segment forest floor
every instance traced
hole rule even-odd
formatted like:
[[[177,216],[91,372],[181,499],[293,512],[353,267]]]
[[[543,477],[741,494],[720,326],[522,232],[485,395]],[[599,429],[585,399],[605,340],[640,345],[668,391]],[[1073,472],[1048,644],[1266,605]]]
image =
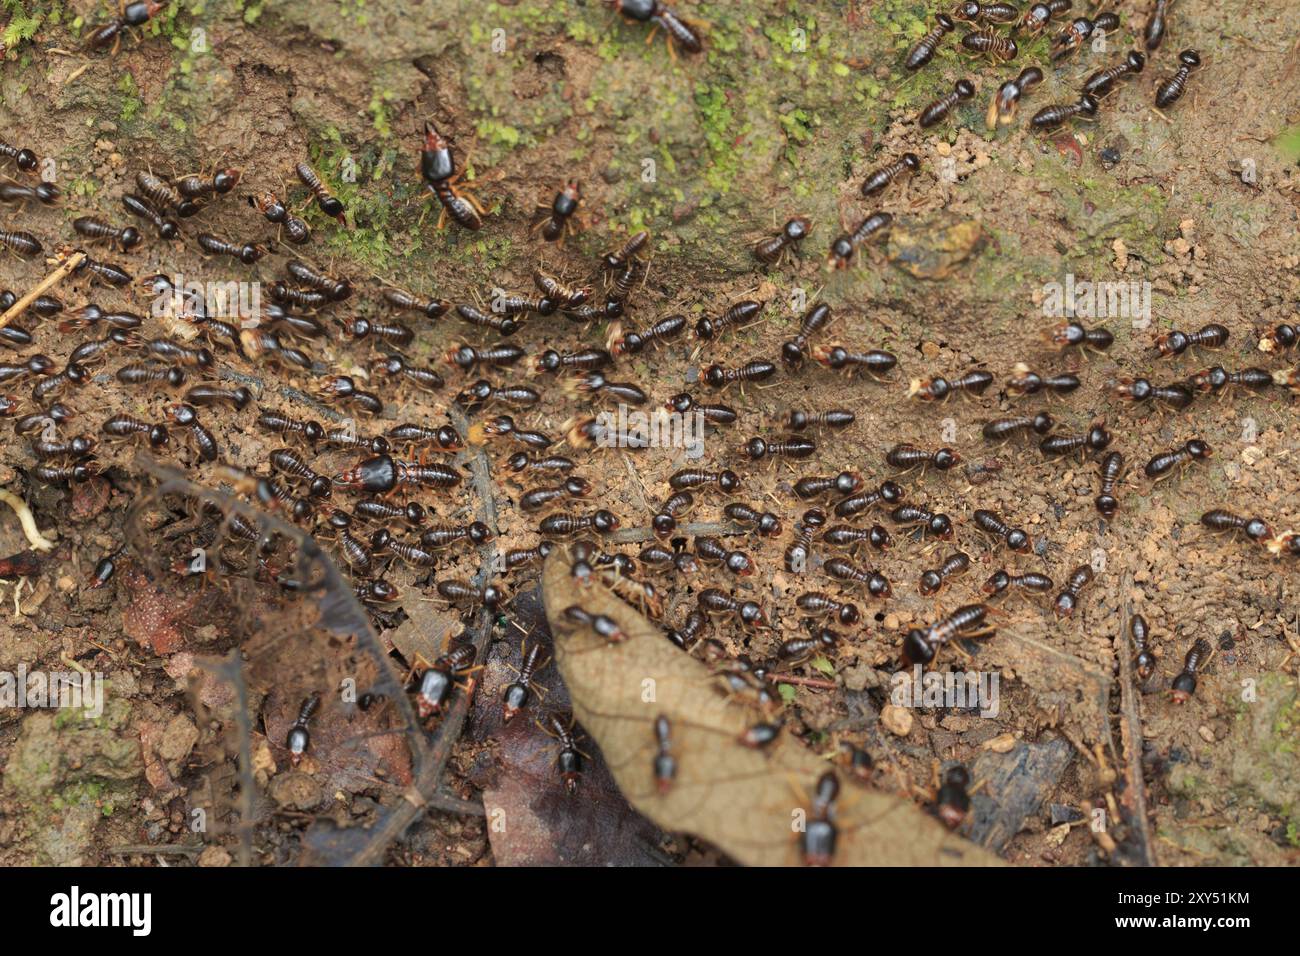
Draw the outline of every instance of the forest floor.
[[[1037,135],[1025,120],[1044,105],[1073,100],[1084,76],[1120,60],[1146,17],[1147,0],[1119,2],[1120,31],[1051,70],[1044,35],[1002,66],[967,57],[954,37],[916,74],[901,63],[935,12],[921,1],[681,3],[706,36],[703,54],[680,52],[597,3],[175,1],[111,52],[81,53],[80,38],[113,14],[109,3],[6,1],[0,140],[34,149],[64,196],[58,207],[6,206],[4,227],[37,234],[50,254],[77,241],[70,222],[83,214],[125,222],[120,200],[141,168],[167,176],[237,167],[240,186],[184,223],[181,242],[148,238],[135,252],[91,251],[141,277],[158,273],[270,285],[297,256],[352,279],[358,294],[321,315],[394,318],[377,294],[385,284],[459,303],[530,290],[537,266],[579,283],[631,232],[649,230],[648,269],[622,321],[640,328],[675,312],[695,321],[745,297],[767,303],[758,321],[701,347],[692,335],[621,362],[614,378],[636,381],[657,404],[686,389],[704,399],[698,366],[776,357],[811,302],[829,302],[835,319],[815,340],[895,352],[900,368],[886,382],[840,376],[817,366],[723,393],[742,421],[707,437],[699,460],[678,449],[564,451],[597,486],[589,506],[614,510],[625,529],[645,529],[679,467],[734,468],[746,478],[742,498],[780,514],[783,538],[736,537],[761,570],[734,588],[778,610],[770,635],[714,629],[729,653],[767,661],[799,628],[792,596],[839,585],[780,570],[801,504],[790,491],[797,476],[859,470],[873,486],[890,475],[882,453],[897,442],[950,446],[991,469],[907,475],[908,497],[958,520],[951,544],[897,538],[893,550],[867,556],[894,584],[837,654],[794,671],[808,683],[782,685],[789,726],[818,754],[852,741],[888,771],[874,785],[925,803],[938,764],[967,763],[980,787],[966,833],[1013,863],[1294,864],[1300,856],[1300,658],[1296,567],[1198,524],[1216,506],[1299,529],[1295,395],[1280,387],[1199,399],[1182,413],[1128,404],[1107,389],[1123,376],[1171,383],[1207,366],[1287,368],[1255,347],[1262,329],[1297,320],[1300,284],[1300,50],[1290,3],[1180,0],[1162,47],[1086,121]],[[242,697],[195,666],[258,638],[306,627],[279,603],[241,605],[231,587],[155,574],[138,545],[106,588],[86,587],[96,562],[128,541],[127,516],[151,485],[129,444],[101,443],[98,478],[70,485],[37,481],[28,439],[4,443],[0,485],[25,499],[58,546],[21,588],[6,581],[0,624],[0,671],[63,671],[70,659],[109,678],[103,715],[0,709],[0,864],[226,864],[247,839],[259,863],[302,859],[301,834],[324,820],[343,830],[374,822],[409,792],[412,768],[384,710],[361,721],[378,735],[364,746],[328,702],[313,722],[313,759],[291,768],[282,743],[304,696],[344,665],[307,660],[327,647],[295,638],[256,659]],[[504,608],[440,794],[382,858],[400,864],[717,861],[718,851],[635,817],[598,766],[581,794],[567,798],[552,771],[556,744],[528,719],[501,725],[499,695],[520,662],[520,637],[546,630],[535,596]],[[1047,603],[1010,598],[993,636],[946,662],[1001,675],[1000,713],[892,707],[888,692],[903,633],[972,600],[997,567],[1041,571],[1060,584],[1083,563],[1096,572],[1073,617],[1059,621]],[[256,410],[201,409],[227,464],[260,471],[281,440],[254,428],[257,409],[338,420],[314,398],[312,376],[218,354],[227,378],[255,389]],[[985,420],[1043,408],[1070,434],[1103,417],[1129,464],[1114,519],[1098,516],[1096,460],[1046,459],[1027,443],[990,446],[979,435]],[[436,578],[471,578],[490,555],[536,544],[536,518],[518,510],[520,485],[493,446],[455,461],[492,470],[490,503],[471,481],[436,499],[446,521],[491,517],[494,549],[454,551]],[[1150,315],[1081,316],[1116,337],[1104,353],[1059,352],[1044,340],[1055,283],[1133,283],[1150,291]],[[404,596],[379,636],[394,668],[437,656],[459,618],[400,563],[389,574]],[[443,228],[419,178],[420,130],[429,119],[447,136],[487,214],[480,232]],[[744,440],[776,433],[790,408],[850,407],[858,420],[802,463],[744,463]],[[137,356],[113,354],[92,383],[61,396],[79,415],[68,434],[93,433],[111,412],[157,421],[180,393],[121,386],[109,373]],[[266,189],[308,208],[292,166],[308,160],[348,209],[342,226],[310,207],[311,244],[289,247],[244,199]],[[465,375],[442,365],[448,386],[434,395],[377,385],[389,407],[369,431],[401,421],[442,424]],[[609,324],[534,318],[511,341],[535,353],[605,345]],[[850,269],[826,271],[830,239],[878,208],[896,217],[888,239],[863,246]],[[560,247],[532,229],[538,209],[570,178],[582,183],[581,223]],[[907,397],[907,380],[975,370],[998,378],[984,395],[928,405]],[[1014,125],[990,132],[983,117],[996,86],[1031,62],[1045,67]],[[1009,398],[1002,381],[1020,361],[1043,373],[1074,371],[1083,387],[1059,400]],[[584,407],[556,381],[536,376],[543,398],[519,423],[557,437]],[[435,366],[452,343],[494,340],[450,318],[419,323],[410,361]],[[1157,359],[1152,335],[1215,322],[1232,332],[1224,349]],[[812,218],[813,234],[779,266],[759,267],[749,249],[794,214]],[[149,296],[70,279],[52,291],[66,302],[149,313]],[[1140,474],[1147,457],[1195,437],[1210,443],[1214,457],[1159,483]],[[1021,558],[994,547],[969,519],[989,507],[1030,531],[1037,548]],[[375,348],[334,335],[303,346],[325,365],[362,373]],[[1134,679],[1125,624],[1136,613],[1150,622],[1158,668],[1145,685]],[[940,126],[922,131],[915,114],[966,75],[979,91]],[[1214,647],[1191,701],[1173,704],[1167,688],[1198,638]],[[910,150],[922,168],[870,200],[858,193],[866,173]],[[1203,58],[1182,100],[1163,112],[1150,104],[1187,47]],[[272,250],[251,268],[200,254],[197,231]],[[973,567],[936,597],[919,596],[914,581],[960,547]],[[666,623],[680,625],[700,589],[727,582],[715,571],[667,586]],[[59,362],[99,329],[68,335],[24,317],[39,350]],[[42,261],[0,258],[0,286],[22,294],[49,270]],[[229,731],[243,705],[257,795],[243,793]],[[175,430],[170,458],[208,488],[222,479]],[[492,832],[493,805],[526,807],[545,835]],[[27,547],[17,521],[0,508],[0,556]],[[358,453],[335,450],[312,460],[327,475],[351,466]],[[723,499],[704,493],[691,521],[720,522]],[[554,665],[540,674],[550,709],[565,702]],[[510,595],[529,596],[536,572],[506,578]],[[1091,807],[1110,817],[1102,834],[1089,830]],[[624,533],[630,555],[646,536]]]

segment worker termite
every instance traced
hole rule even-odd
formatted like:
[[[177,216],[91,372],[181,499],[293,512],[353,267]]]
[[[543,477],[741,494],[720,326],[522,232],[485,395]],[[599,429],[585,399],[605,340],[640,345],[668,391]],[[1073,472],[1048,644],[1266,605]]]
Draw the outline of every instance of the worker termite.
[[[614,362],[610,352],[603,349],[588,348],[563,354],[554,350],[546,350],[535,360],[534,369],[538,372],[546,372],[553,373],[568,369],[577,369],[586,370],[603,368]]]
[[[333,301],[343,301],[350,297],[353,290],[351,282],[347,279],[329,275],[318,270],[302,260],[292,259],[286,263],[286,270],[292,278],[306,286],[324,293]]]
[[[923,379],[913,379],[910,384],[908,396],[928,401],[939,401],[946,400],[955,394],[962,393],[980,396],[994,381],[992,374],[982,370],[975,370],[952,380],[939,376]]]
[[[652,773],[658,792],[665,796],[671,789],[678,772],[677,761],[672,751],[671,727],[668,716],[659,713],[653,723],[653,729],[655,741],[655,754],[652,765]]]
[[[1040,435],[1046,435],[1055,426],[1055,420],[1048,412],[1040,412],[1031,417],[1023,416],[1000,419],[987,422],[982,429],[983,438],[992,441],[1005,440],[1019,434],[1030,432]]]
[[[937,791],[935,812],[942,823],[951,830],[958,828],[964,821],[970,809],[970,799],[968,791],[971,776],[964,766],[958,765],[945,772],[942,784]]]
[[[60,392],[67,386],[81,387],[91,380],[91,373],[85,367],[69,361],[59,372],[46,376],[34,385],[31,394],[34,401],[38,404],[44,404],[45,400]]]
[[[517,452],[507,459],[505,465],[511,472],[557,472],[565,475],[575,467],[574,461],[567,457],[558,455],[535,458],[524,452]]]
[[[176,180],[176,189],[183,196],[190,199],[205,199],[229,193],[239,183],[242,174],[240,170],[233,168],[216,169],[211,175],[190,174]]]
[[[544,541],[533,547],[524,549],[511,549],[506,552],[503,558],[504,570],[508,573],[529,566],[542,563],[550,553],[554,546],[550,541]]]
[[[80,217],[73,221],[73,228],[78,234],[95,241],[108,240],[117,244],[121,251],[128,252],[138,245],[142,238],[134,226],[118,227],[92,217]]]
[[[534,688],[533,679],[538,671],[545,665],[541,658],[541,644],[535,644],[524,653],[515,681],[508,685],[503,695],[502,719],[507,724],[530,702]]]
[[[45,318],[61,313],[64,307],[62,301],[52,296],[40,295],[31,301],[26,310],[38,316]],[[18,296],[10,290],[0,290],[0,310],[9,310],[18,300]]]
[[[888,185],[901,177],[906,173],[916,173],[920,167],[920,160],[914,153],[906,152],[898,159],[874,170],[866,177],[860,189],[861,194],[865,197],[873,195],[885,189]]]
[[[753,247],[753,255],[762,263],[770,265],[779,263],[784,256],[792,252],[812,230],[812,221],[805,217],[797,216],[788,220],[777,235],[759,240]]]
[[[247,387],[241,386],[231,389],[209,384],[200,384],[191,388],[184,396],[184,400],[190,404],[198,406],[207,406],[224,404],[237,411],[242,410],[253,400],[253,394]]]
[[[291,478],[307,483],[309,487],[309,496],[318,498],[331,496],[332,484],[329,478],[314,471],[298,453],[289,448],[279,448],[270,453],[268,460],[273,469]]]
[[[1198,671],[1208,658],[1212,648],[1206,638],[1198,638],[1187,652],[1182,670],[1174,679],[1171,685],[1171,693],[1172,701],[1177,704],[1186,703],[1195,692],[1198,681]]]
[[[179,387],[185,383],[185,370],[178,366],[165,366],[148,363],[132,363],[120,367],[115,374],[116,379],[123,384],[134,385],[164,383],[172,387]]]
[[[1149,679],[1154,672],[1156,665],[1156,660],[1150,649],[1150,637],[1148,625],[1144,617],[1134,614],[1130,620],[1129,627],[1130,636],[1136,656],[1135,663],[1138,678],[1144,682]]]
[[[55,367],[54,359],[42,354],[25,357],[20,364],[0,363],[0,383],[15,383],[31,376],[44,376],[52,373]]]
[[[327,401],[345,401],[367,414],[378,415],[383,412],[384,405],[378,395],[358,388],[351,376],[333,376],[326,379],[316,393]]]
[[[954,533],[951,520],[946,514],[933,512],[919,505],[913,504],[903,504],[895,508],[890,514],[891,520],[896,524],[921,527],[923,533],[933,534],[942,540],[951,539]]]
[[[641,250],[647,243],[650,237],[648,231],[642,230],[630,236],[619,249],[604,254],[601,261],[602,267],[609,272],[618,270],[634,259]]]
[[[649,396],[638,386],[633,383],[609,380],[602,371],[593,371],[579,372],[566,382],[566,390],[571,394],[577,395],[582,394],[593,395],[600,399],[612,400],[620,404],[636,406],[647,404]]]
[[[671,397],[665,404],[666,410],[683,415],[690,413],[697,413],[702,416],[706,423],[718,426],[734,424],[738,418],[738,414],[735,409],[730,406],[718,403],[708,403],[698,402],[688,393],[682,392]]]
[[[1136,403],[1156,401],[1177,409],[1184,409],[1193,402],[1195,395],[1187,386],[1180,383],[1165,385],[1155,385],[1145,378],[1132,379],[1124,378],[1112,387],[1113,393],[1118,397],[1130,400]]]
[[[475,307],[468,304],[456,305],[455,311],[461,319],[471,325],[492,329],[504,337],[512,335],[520,328],[520,324],[514,319],[506,316],[485,314]]]
[[[1039,67],[1027,67],[1015,78],[1004,82],[991,100],[986,115],[986,127],[991,130],[1001,126],[1008,126],[1014,121],[1019,109],[1020,99],[1034,87],[1042,82],[1044,75]]]
[[[406,381],[418,389],[431,392],[439,390],[445,385],[445,381],[440,373],[431,368],[412,365],[400,356],[388,355],[372,364],[371,371],[379,376]]]
[[[695,498],[689,491],[679,490],[665,500],[653,517],[651,522],[653,534],[662,540],[670,537],[677,527],[679,517],[686,515],[694,508]]]
[[[807,476],[798,480],[793,487],[795,494],[803,500],[809,500],[829,495],[841,497],[852,495],[863,487],[863,478],[859,472],[843,471],[836,475],[830,476]]]
[[[386,288],[383,292],[383,296],[386,302],[392,307],[399,310],[417,312],[430,319],[436,319],[447,313],[453,305],[445,299],[433,298],[426,299],[397,288]]]
[[[1017,45],[1012,37],[991,29],[972,30],[962,37],[961,45],[967,52],[980,55],[987,55],[995,61],[1009,62],[1017,57],[1019,50]]]
[[[1262,391],[1275,384],[1274,375],[1265,369],[1254,367],[1230,372],[1219,365],[1194,373],[1187,382],[1199,391],[1218,393],[1230,387],[1242,387],[1255,391]]]
[[[49,465],[41,464],[34,466],[31,470],[31,476],[40,481],[50,483],[59,483],[70,482],[75,483],[87,481],[96,474],[95,462],[88,462],[69,465]]]
[[[0,245],[12,252],[20,258],[31,258],[40,254],[44,250],[42,245],[32,234],[22,231],[0,230]]]
[[[1039,444],[1040,451],[1049,457],[1067,455],[1079,450],[1085,454],[1090,451],[1102,451],[1111,443],[1112,435],[1105,427],[1104,421],[1098,421],[1092,425],[1087,433],[1080,435],[1048,435]]]
[[[842,640],[842,636],[829,628],[819,626],[811,619],[807,619],[809,637],[786,639],[777,649],[777,657],[784,665],[793,666],[806,662],[817,654],[829,655],[835,652]]]
[[[1086,79],[1082,89],[1083,93],[1099,98],[1104,97],[1113,90],[1117,81],[1124,76],[1140,74],[1144,69],[1146,58],[1141,52],[1129,51],[1124,61],[1111,67],[1095,72]]]
[[[452,690],[455,676],[471,669],[476,655],[476,648],[470,642],[458,642],[449,647],[448,651],[437,659],[432,666],[425,669],[420,678],[416,695],[416,707],[419,718],[424,720],[435,714],[440,713]],[[528,695],[526,687],[522,698],[526,702]],[[468,686],[472,690],[472,678]]]
[[[669,6],[662,0],[602,0],[605,4],[611,7],[629,20],[652,23],[656,27],[662,27],[669,39],[670,46],[675,43],[688,53],[699,53],[702,49],[702,42],[697,32],[688,24]]]
[[[918,588],[921,594],[938,594],[948,581],[957,578],[970,570],[971,562],[970,555],[958,550],[946,557],[940,566],[927,571],[922,571]]]
[[[1284,323],[1276,325],[1261,335],[1257,345],[1258,350],[1267,353],[1286,351],[1294,347],[1300,340],[1300,328],[1294,325]]]
[[[1054,585],[1051,578],[1036,572],[1029,572],[1022,574],[1013,574],[1001,568],[992,574],[982,587],[983,593],[993,596],[1009,594],[1013,589],[1034,594],[1044,594],[1050,592]]]
[[[715,319],[703,318],[697,323],[695,331],[697,338],[707,341],[715,338],[727,329],[750,321],[763,309],[762,303],[749,300],[744,300],[733,304]]]
[[[312,194],[320,208],[325,214],[343,223],[345,208],[342,202],[331,194],[329,190],[311,166],[304,162],[297,162],[294,167],[296,175]]]
[[[802,432],[810,429],[825,428],[835,430],[843,429],[853,424],[856,419],[855,413],[847,409],[831,409],[820,411],[811,411],[795,410],[790,412],[786,420],[786,428],[794,432]]]
[[[458,542],[465,541],[477,547],[493,540],[494,536],[490,528],[482,522],[474,521],[467,525],[439,525],[428,528],[421,533],[420,542],[425,547],[434,550],[449,547]]]
[[[675,490],[684,490],[713,485],[725,493],[731,493],[740,489],[742,480],[735,472],[728,469],[717,472],[698,469],[684,469],[676,472],[668,478],[669,486]]]
[[[1118,502],[1113,493],[1116,485],[1124,469],[1124,455],[1117,451],[1106,455],[1100,466],[1100,491],[1095,500],[1096,510],[1105,517],[1112,517],[1118,509]]]
[[[1050,105],[1035,113],[1030,122],[1031,127],[1039,131],[1051,130],[1059,127],[1074,117],[1094,118],[1098,110],[1097,98],[1089,94],[1083,94],[1076,102]]]
[[[999,24],[1013,24],[1020,16],[1019,10],[1010,3],[1000,2],[981,3],[976,0],[962,0],[951,10],[951,18],[965,22],[979,22]]]
[[[215,359],[209,349],[203,347],[191,348],[180,344],[169,339],[150,339],[142,345],[150,357],[162,361],[171,362],[181,366],[204,369],[212,368]]]
[[[464,441],[454,427],[447,425],[434,427],[410,423],[402,423],[391,428],[386,434],[392,441],[414,445],[431,445],[435,451],[454,452],[464,449]]]
[[[855,548],[859,543],[868,543],[874,550],[885,551],[892,545],[892,539],[888,531],[883,526],[876,524],[867,529],[861,529],[846,525],[837,525],[826,529],[821,540],[835,547]]]
[[[1057,618],[1063,618],[1070,617],[1076,608],[1082,591],[1095,579],[1092,566],[1085,564],[1077,567],[1068,575],[1063,590],[1055,597],[1054,608]]]
[[[66,458],[81,459],[91,456],[96,444],[95,439],[88,435],[80,435],[68,440],[46,439],[39,436],[31,441],[31,449],[35,457],[41,461]]]
[[[1177,102],[1184,94],[1188,80],[1193,71],[1199,69],[1201,62],[1200,56],[1196,51],[1188,49],[1183,51],[1179,54],[1180,65],[1175,73],[1167,80],[1159,86],[1156,93],[1155,104],[1159,109],[1165,109]]]
[[[834,823],[835,805],[840,789],[838,778],[833,770],[827,770],[817,780],[810,812],[798,840],[800,856],[804,865],[814,867],[831,866],[838,840],[838,830]]]
[[[807,356],[807,349],[811,336],[828,325],[831,317],[831,306],[819,302],[810,307],[801,317],[799,332],[791,339],[782,344],[782,360],[787,366],[798,367]]]
[[[1180,466],[1185,467],[1195,461],[1204,460],[1212,456],[1212,450],[1207,443],[1199,439],[1191,439],[1178,448],[1155,455],[1146,464],[1144,472],[1148,478],[1161,478],[1166,476],[1175,468]]]
[[[811,544],[814,533],[826,523],[826,514],[819,509],[807,509],[795,525],[793,539],[784,551],[784,567],[789,572],[802,574],[807,570],[811,554]]]
[[[1022,529],[1010,527],[996,512],[981,509],[973,512],[973,519],[977,527],[986,533],[1003,540],[1009,549],[1018,553],[1029,553],[1033,547],[1033,542],[1029,535]]]
[[[892,467],[904,470],[910,470],[917,467],[933,468],[939,471],[948,471],[963,460],[961,455],[951,448],[945,447],[932,451],[907,443],[901,443],[892,447],[885,455],[885,462]]]
[[[1200,521],[1206,527],[1214,531],[1240,533],[1250,540],[1258,542],[1273,536],[1270,526],[1259,517],[1245,518],[1223,509],[1212,509],[1202,515]]]
[[[677,628],[668,630],[664,635],[668,640],[682,650],[688,650],[698,641],[700,636],[709,625],[709,617],[697,607],[690,612],[684,622]]]
[[[757,602],[749,601],[740,602],[724,591],[716,588],[709,588],[699,593],[697,601],[700,608],[708,615],[731,615],[744,627],[752,629],[771,629],[763,608]]]
[[[309,420],[303,421],[294,419],[272,410],[264,410],[259,413],[256,423],[259,427],[282,437],[290,435],[299,435],[312,443],[319,441],[324,437],[324,431],[321,425],[317,422]]]
[[[922,128],[928,128],[935,125],[944,120],[958,103],[969,100],[975,96],[976,88],[970,79],[961,79],[956,82],[953,91],[935,100],[926,106],[918,116],[917,121]]]
[[[391,503],[382,499],[367,499],[356,503],[353,508],[352,515],[359,520],[379,522],[401,521],[409,527],[420,527],[425,523],[427,514],[423,506],[416,502],[408,502],[404,504]]]
[[[519,427],[510,415],[499,415],[487,422],[471,426],[468,437],[470,442],[477,445],[496,437],[507,436],[533,449],[546,449],[556,441],[543,433]]]
[[[237,259],[248,266],[254,264],[263,256],[263,250],[254,244],[248,243],[232,243],[209,234],[203,233],[196,236],[196,242],[204,252],[214,255],[222,255]]]
[[[856,352],[839,345],[821,345],[814,347],[812,356],[820,364],[835,371],[844,371],[851,374],[861,369],[873,377],[888,371],[897,366],[897,358],[893,353],[883,350],[875,349],[862,353]]]
[[[893,223],[893,214],[878,211],[872,213],[865,218],[849,233],[836,237],[831,244],[827,264],[828,269],[843,269],[849,266],[857,249],[870,239],[883,237]]]
[[[489,609],[496,609],[505,602],[506,597],[499,587],[491,584],[477,585],[461,580],[451,579],[437,582],[436,592],[451,604],[459,606],[481,607]]]
[[[816,444],[810,439],[795,436],[784,439],[766,439],[759,437],[753,437],[746,444],[744,450],[749,459],[757,461],[767,457],[807,458],[816,452]]]
[[[585,479],[575,476],[569,476],[559,485],[533,488],[524,493],[519,500],[519,505],[522,511],[531,513],[540,511],[565,499],[584,498],[590,494],[593,486]]]
[[[298,217],[291,214],[285,204],[272,192],[264,190],[248,196],[248,203],[259,211],[267,221],[280,226],[286,239],[295,244],[304,244],[310,239],[311,231],[307,223]]]
[[[923,665],[931,663],[942,645],[961,635],[972,636],[983,629],[990,609],[985,604],[973,604],[960,607],[926,628],[912,628],[903,640],[901,657],[904,666],[909,667],[919,664]]]
[[[451,346],[444,355],[444,361],[448,364],[459,368],[466,372],[475,370],[478,366],[503,367],[514,365],[526,354],[523,348],[514,345],[504,344],[481,349],[465,344]]]
[[[288,751],[291,763],[295,768],[300,763],[310,744],[310,737],[308,729],[308,722],[320,705],[320,695],[313,694],[302,702],[297,717],[291,726],[286,739],[286,747]]]
[[[1081,384],[1078,376],[1071,373],[1059,373],[1054,375],[1042,376],[1034,372],[1025,363],[1018,363],[1012,368],[1012,373],[1005,385],[1007,393],[1017,397],[1036,394],[1044,390],[1057,395],[1063,395],[1077,390]]]
[[[673,315],[660,320],[644,330],[632,330],[624,332],[621,323],[611,324],[606,344],[608,350],[615,356],[641,353],[648,345],[664,343],[676,337],[685,327],[687,321],[684,315]]]
[[[606,509],[600,509],[590,514],[558,513],[543,519],[538,526],[538,534],[550,537],[570,537],[589,530],[595,531],[600,534],[610,534],[620,526],[618,518]]]
[[[268,294],[272,301],[280,305],[305,310],[316,310],[327,306],[333,301],[325,291],[311,289],[295,288],[281,281],[275,281],[265,287]]]
[[[212,462],[219,457],[219,446],[213,435],[199,420],[197,411],[190,404],[178,403],[167,407],[166,411],[175,424],[187,431],[202,460]]]
[[[670,570],[682,574],[694,574],[699,567],[694,555],[686,551],[675,551],[657,542],[652,542],[644,547],[637,555],[637,560],[652,572],[661,572]]]
[[[755,567],[753,559],[745,552],[727,549],[718,539],[710,537],[700,537],[695,540],[695,555],[705,564],[721,566],[733,575],[744,577],[753,575]]]
[[[761,512],[749,505],[742,502],[734,502],[725,506],[723,512],[725,517],[747,528],[753,528],[760,536],[771,537],[779,536],[782,532],[782,523],[779,517],[771,512]]]
[[[381,341],[400,349],[404,349],[414,341],[414,331],[408,327],[399,323],[392,323],[360,317],[352,317],[343,321],[342,328],[344,336],[353,340],[362,340]]]
[[[1021,19],[1019,25],[1022,30],[1031,34],[1036,34],[1042,31],[1055,15],[1068,11],[1072,5],[1072,0],[1049,0],[1049,2],[1033,4],[1025,13]]]
[[[773,363],[762,360],[753,360],[739,367],[731,368],[715,364],[704,367],[700,371],[699,379],[711,387],[719,389],[736,382],[763,381],[773,376],[778,370]]]
[[[1155,335],[1154,346],[1160,356],[1182,355],[1189,347],[1216,349],[1226,344],[1230,335],[1229,331],[1223,324],[1211,323],[1204,326],[1199,330],[1189,333],[1173,330]]]
[[[935,15],[935,25],[917,41],[909,51],[904,63],[907,70],[916,70],[930,62],[945,36],[956,28],[952,18],[946,14],[940,13]]]
[[[1121,23],[1118,14],[1109,11],[1097,15],[1095,18],[1081,17],[1077,18],[1054,39],[1051,60],[1055,63],[1074,54],[1082,47],[1083,43],[1095,34],[1105,35],[1117,29]]]
[[[835,517],[849,518],[868,511],[881,504],[896,504],[905,497],[905,489],[893,481],[885,480],[878,488],[856,494],[837,503],[834,510]]]
[[[869,568],[860,568],[844,558],[834,557],[827,560],[824,565],[825,572],[835,580],[864,585],[871,597],[886,598],[892,594],[892,586],[886,577],[877,570]]]

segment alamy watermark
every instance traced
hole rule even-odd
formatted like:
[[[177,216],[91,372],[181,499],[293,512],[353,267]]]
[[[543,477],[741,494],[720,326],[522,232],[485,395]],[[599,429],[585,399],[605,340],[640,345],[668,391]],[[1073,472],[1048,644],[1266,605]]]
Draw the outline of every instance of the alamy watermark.
[[[25,664],[20,664],[16,672],[0,671],[0,708],[60,709],[65,708],[82,709],[86,718],[97,718],[103,714],[104,692],[103,687],[104,677],[102,673],[85,671],[49,672],[37,670],[29,671]]]
[[[895,707],[929,709],[978,709],[982,718],[996,718],[1000,711],[1000,674],[996,672],[970,671],[925,671],[918,663],[909,671],[900,671],[892,676],[891,702]]]
[[[705,430],[705,417],[700,409],[679,412],[662,409],[648,412],[620,404],[615,411],[603,411],[597,417],[598,433],[596,444],[600,447],[639,448],[683,448],[689,458],[696,459],[702,456]]]
[[[1042,313],[1047,318],[1126,318],[1145,325],[1151,321],[1151,282],[1135,280],[1110,282],[1077,281],[1074,274],[1066,274],[1064,283],[1050,282],[1042,286]]]
[[[261,318],[261,282],[255,282],[190,280],[180,273],[169,277],[170,286],[162,288],[152,304],[152,313],[155,318],[196,312],[206,317],[238,320],[242,328],[257,327]]]

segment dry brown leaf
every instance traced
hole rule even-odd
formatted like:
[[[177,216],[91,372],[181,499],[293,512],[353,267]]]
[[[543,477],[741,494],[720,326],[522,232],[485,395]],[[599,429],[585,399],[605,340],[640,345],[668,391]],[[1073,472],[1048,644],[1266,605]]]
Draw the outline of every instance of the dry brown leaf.
[[[577,719],[598,744],[622,792],[636,809],[664,829],[688,832],[714,844],[744,865],[799,865],[796,821],[810,815],[814,783],[829,765],[786,732],[763,753],[737,743],[742,732],[762,719],[759,713],[717,691],[707,666],[669,644],[660,629],[596,583],[580,588],[569,575],[570,555],[558,547],[546,561],[543,578],[544,602],[555,640],[556,662],[568,687]],[[950,832],[911,803],[890,795],[845,785],[834,810],[839,836],[835,865],[998,865],[998,858]],[[651,767],[656,752],[652,723],[661,713],[670,719],[678,774],[667,794],[659,794]],[[563,610],[573,604],[615,618],[628,640],[612,645],[564,618]]]

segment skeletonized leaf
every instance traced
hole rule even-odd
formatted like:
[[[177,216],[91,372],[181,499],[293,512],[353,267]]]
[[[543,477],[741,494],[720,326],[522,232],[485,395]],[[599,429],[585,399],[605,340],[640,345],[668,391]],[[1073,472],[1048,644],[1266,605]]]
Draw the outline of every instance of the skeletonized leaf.
[[[555,641],[556,660],[571,695],[575,717],[599,745],[622,792],[638,810],[664,829],[688,832],[714,844],[741,863],[752,865],[799,865],[798,836],[803,822],[811,817],[815,781],[830,765],[785,732],[764,752],[741,745],[738,738],[749,727],[764,720],[762,712],[723,693],[706,665],[672,646],[659,628],[597,583],[581,586],[571,578],[569,551],[557,548],[548,558],[543,575],[544,600]],[[950,832],[907,800],[851,786],[843,786],[833,814],[839,836],[835,865],[997,865],[997,858]],[[660,713],[669,719],[677,775],[667,793],[660,793],[652,771],[657,748],[652,724]],[[574,604],[617,620],[628,640],[612,645],[564,617],[565,609]]]

